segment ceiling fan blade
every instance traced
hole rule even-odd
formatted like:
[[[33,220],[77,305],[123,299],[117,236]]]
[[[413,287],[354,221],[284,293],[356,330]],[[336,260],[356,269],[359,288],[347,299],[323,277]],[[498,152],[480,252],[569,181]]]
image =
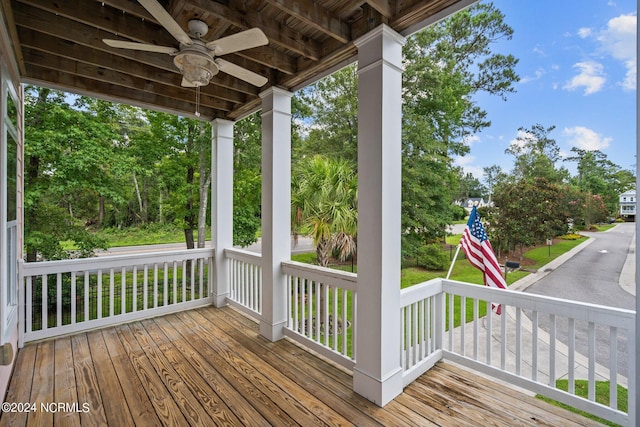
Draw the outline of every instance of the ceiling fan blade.
[[[241,32],[207,43],[206,46],[214,52],[217,56],[265,45],[269,43],[268,39],[264,33],[258,28],[253,28],[248,30]]]
[[[137,0],[161,25],[179,42],[187,45],[191,45],[192,41],[188,34],[184,31],[174,19],[162,6],[157,0]]]
[[[191,88],[191,87],[195,87],[197,86],[190,81],[183,77],[181,84],[182,87],[186,87]]]
[[[245,81],[255,86],[260,87],[264,86],[267,83],[268,79],[258,74],[239,66],[227,61],[217,58],[215,62],[219,68],[219,70],[230,75]]]
[[[172,55],[178,53],[178,49],[171,47],[140,43],[109,39],[103,39],[103,42],[109,46],[117,48],[121,48],[128,49],[144,51],[170,54]]]

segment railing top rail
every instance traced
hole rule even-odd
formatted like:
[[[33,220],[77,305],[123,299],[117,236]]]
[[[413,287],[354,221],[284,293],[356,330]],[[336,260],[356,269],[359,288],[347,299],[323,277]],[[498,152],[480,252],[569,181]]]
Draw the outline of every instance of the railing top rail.
[[[356,291],[357,289],[357,274],[329,268],[302,263],[294,261],[282,262],[282,269],[285,274],[303,277],[312,280],[323,283],[332,284],[341,288]]]
[[[211,248],[199,248],[195,249],[187,249],[174,251],[150,252],[136,254],[116,255],[86,258],[63,260],[36,262],[22,262],[22,272],[26,275],[55,274],[58,273],[73,272],[123,267],[163,262],[182,261],[197,258],[202,258],[213,257],[215,254],[215,250]]]
[[[543,313],[553,314],[562,317],[592,322],[603,325],[619,327],[630,330],[635,327],[636,311],[582,302],[568,300],[541,295],[524,293],[507,289],[497,289],[450,280],[442,279],[443,291],[449,293],[490,301],[494,303],[501,304],[533,310]]]
[[[262,257],[260,253],[253,252],[241,249],[235,248],[225,248],[224,253],[225,257],[229,259],[235,259],[241,261],[257,264],[261,261]]]
[[[401,307],[406,307],[423,299],[434,296],[442,292],[442,279],[436,278],[428,281],[405,288],[401,290]]]

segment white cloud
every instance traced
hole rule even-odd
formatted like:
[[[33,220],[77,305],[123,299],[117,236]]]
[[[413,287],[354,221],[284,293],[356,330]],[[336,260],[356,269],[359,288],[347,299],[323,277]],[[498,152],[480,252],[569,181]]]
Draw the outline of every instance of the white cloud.
[[[609,20],[606,29],[599,33],[597,39],[601,44],[601,48],[604,52],[622,63],[627,71],[623,80],[620,84],[625,90],[635,90],[637,85],[636,78],[637,59],[636,40],[636,34],[637,16],[629,14],[616,17]]]
[[[580,149],[591,151],[596,150],[601,150],[609,146],[612,139],[611,137],[605,137],[591,129],[581,126],[578,126],[570,128],[565,128],[562,133],[567,136],[569,144]]]
[[[479,136],[474,134],[475,135],[469,135],[463,138],[463,142],[468,146],[472,146],[471,145],[480,141],[480,137]]]
[[[580,28],[577,33],[579,37],[584,38],[585,38],[591,35],[592,33],[592,29],[590,28],[586,28],[586,27],[584,28]]]
[[[533,76],[526,76],[520,79],[520,83],[526,83],[537,80],[543,77],[546,73],[544,69],[543,68],[539,68],[535,71]]]
[[[569,90],[575,90],[582,87],[584,88],[584,95],[589,95],[600,91],[606,81],[602,64],[594,61],[585,61],[574,64],[573,68],[579,69],[579,74],[575,76],[563,86],[564,89]]]

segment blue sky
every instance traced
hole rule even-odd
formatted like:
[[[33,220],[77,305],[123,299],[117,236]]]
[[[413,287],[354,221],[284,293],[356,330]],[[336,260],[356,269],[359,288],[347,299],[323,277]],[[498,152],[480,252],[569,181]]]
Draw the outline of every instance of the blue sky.
[[[514,30],[513,39],[501,41],[494,46],[493,51],[516,56],[519,60],[516,70],[521,80],[515,86],[517,93],[508,95],[506,102],[496,97],[481,94],[474,98],[487,113],[493,125],[468,139],[471,150],[466,156],[456,159],[455,163],[482,180],[482,167],[498,164],[505,172],[513,169],[513,157],[503,152],[516,139],[520,127],[529,128],[538,123],[545,127],[557,126],[549,136],[555,139],[563,155],[569,155],[572,147],[590,150],[598,149],[607,155],[608,159],[625,169],[636,169],[636,66],[637,60],[636,37],[637,3],[632,0],[494,0],[493,4],[505,15],[505,20]],[[566,166],[574,173],[575,163],[565,162]]]

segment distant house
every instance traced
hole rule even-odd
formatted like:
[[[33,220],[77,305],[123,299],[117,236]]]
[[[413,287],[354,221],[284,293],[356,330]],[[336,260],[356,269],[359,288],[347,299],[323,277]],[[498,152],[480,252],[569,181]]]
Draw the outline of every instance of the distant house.
[[[635,221],[636,211],[636,190],[632,189],[620,194],[619,199],[620,210],[619,213],[622,218],[628,221]]]
[[[492,206],[493,204],[492,202],[488,201],[486,201],[482,198],[468,198],[468,199],[460,201],[456,203],[464,208],[469,212],[471,211],[474,205],[478,207],[478,208],[488,206]]]

